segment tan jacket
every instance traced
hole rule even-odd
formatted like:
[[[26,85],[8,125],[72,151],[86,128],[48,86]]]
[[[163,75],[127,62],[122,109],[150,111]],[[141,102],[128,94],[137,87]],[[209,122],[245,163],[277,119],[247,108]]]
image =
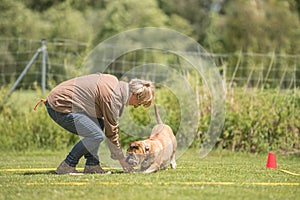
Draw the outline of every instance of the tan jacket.
[[[118,121],[119,117],[122,113],[123,108],[129,97],[129,84],[119,80],[114,76],[106,74],[97,73],[76,78],[63,82],[55,87],[48,95],[47,100],[50,105],[55,111],[63,113],[83,112],[92,117],[100,118],[104,117],[105,134],[107,138],[111,153],[111,157],[114,159],[120,159],[124,157],[119,140],[118,129]]]

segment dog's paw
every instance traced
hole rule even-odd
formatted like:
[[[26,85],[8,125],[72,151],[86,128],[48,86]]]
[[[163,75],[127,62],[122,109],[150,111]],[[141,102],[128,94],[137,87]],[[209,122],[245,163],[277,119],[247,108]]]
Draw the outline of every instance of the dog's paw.
[[[171,162],[170,165],[172,169],[176,169],[177,164],[176,164],[175,160],[174,162]]]

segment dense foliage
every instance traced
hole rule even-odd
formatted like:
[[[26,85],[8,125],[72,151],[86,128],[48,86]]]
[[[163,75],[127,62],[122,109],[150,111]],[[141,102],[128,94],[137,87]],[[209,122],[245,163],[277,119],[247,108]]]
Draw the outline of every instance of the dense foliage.
[[[300,148],[300,117],[299,112],[300,108],[299,93],[297,97],[289,92],[278,93],[271,90],[265,91],[249,91],[245,93],[241,91],[235,93],[235,95],[228,95],[227,100],[226,118],[223,130],[216,145],[217,148],[254,152],[265,152],[269,150],[284,151],[294,151]],[[30,92],[15,92],[2,109],[0,113],[0,123],[5,125],[0,126],[0,149],[6,151],[11,150],[42,149],[59,149],[68,147],[74,144],[78,137],[66,131],[62,128],[54,123],[48,115],[44,106],[40,105],[36,112],[32,109],[38,99],[37,94]],[[133,129],[129,125],[132,119],[137,125],[146,126],[149,122],[149,113],[153,113],[152,107],[149,109],[130,109],[131,120],[124,117],[120,127],[121,131],[121,142],[125,145],[134,140],[144,138],[148,135],[144,133],[142,137],[135,137],[124,133],[138,133],[139,129]],[[163,105],[166,112],[163,118],[164,122],[170,125],[176,134],[178,126],[180,122],[180,110],[178,107],[178,102],[171,95],[167,95],[166,90],[162,89],[157,91],[159,104]],[[209,98],[203,98],[200,102],[200,121],[198,129],[193,133],[186,133],[196,136],[192,146],[200,148],[210,122],[210,102]]]
[[[14,1],[6,0],[0,0],[0,31],[1,37],[44,38],[51,40],[55,38],[65,38],[77,40],[84,42],[89,42],[94,46],[103,40],[119,32],[130,29],[150,26],[159,27],[168,27],[188,35],[192,37],[212,52],[230,52],[239,51],[268,52],[273,51],[294,54],[300,53],[299,22],[300,3],[296,0],[267,0],[263,1],[253,0],[173,0],[143,0],[139,1],[133,0],[116,1],[100,0],[85,0],[81,1],[73,0],[45,0],[41,1],[35,0],[18,0]]]
[[[64,46],[57,53],[64,53],[65,58],[57,59],[56,49],[50,56],[50,61],[58,63],[64,67],[55,67],[51,68],[51,74],[55,74],[55,79],[61,81],[56,75],[62,75],[66,77],[75,76],[69,68],[70,59],[79,66],[90,51],[102,41],[116,34],[129,29],[145,27],[164,27],[172,29],[187,35],[196,40],[210,53],[235,53],[239,55],[243,53],[260,53],[273,55],[269,58],[244,58],[240,60],[239,56],[231,58],[220,64],[226,67],[226,76],[231,76],[236,67],[236,63],[240,62],[243,70],[241,72],[247,77],[250,73],[257,77],[261,75],[280,80],[284,71],[294,70],[295,76],[299,77],[300,71],[291,68],[299,68],[297,56],[300,52],[299,6],[300,2],[296,0],[291,1],[285,0],[267,0],[263,1],[253,0],[152,0],[125,0],[119,1],[99,0],[95,1],[89,0],[78,1],[74,0],[45,0],[41,1],[33,0],[21,1],[0,0],[0,38],[4,42],[0,44],[0,57],[1,61],[0,70],[0,84],[16,79],[17,75],[23,70],[25,61],[29,61],[33,53],[25,58],[21,53],[29,51],[19,42],[7,42],[5,38],[47,39],[49,51],[53,50],[51,42],[61,38],[83,42],[86,48],[74,51],[69,51],[69,45]],[[36,82],[36,76],[28,78],[28,82]],[[250,86],[256,84],[250,79]],[[262,72],[255,70],[254,69],[262,68]],[[274,83],[270,82],[271,87],[274,87]],[[270,64],[272,70],[267,70]],[[297,80],[295,85],[300,86]],[[277,58],[283,58],[277,62]],[[141,59],[140,56],[134,59]],[[288,88],[285,83],[284,88]]]
[[[178,0],[118,0],[114,1],[106,0],[25,0],[0,0],[0,38],[17,38],[38,39],[45,38],[49,41],[61,38],[84,42],[84,48],[68,51],[69,55],[61,61],[52,56],[52,62],[59,62],[64,68],[52,67],[51,73],[58,75],[68,73],[66,77],[74,75],[76,70],[68,65],[70,59],[79,66],[88,52],[100,42],[117,33],[130,29],[150,26],[170,28],[192,37],[211,53],[231,53],[238,55],[219,65],[226,69],[224,77],[233,75],[239,63],[244,70],[235,72],[245,75],[245,79],[250,76],[267,77],[262,82],[262,86],[256,81],[249,80],[247,84],[249,88],[261,87],[263,90],[228,93],[225,125],[217,146],[221,148],[259,152],[271,149],[284,150],[292,150],[300,148],[299,138],[300,110],[299,94],[297,90],[300,71],[297,59],[300,52],[300,31],[299,26],[300,0],[294,0]],[[50,149],[63,148],[74,143],[78,138],[70,134],[66,134],[64,130],[53,123],[42,108],[36,112],[32,110],[37,94],[26,91],[18,91],[6,102],[0,101],[1,108],[0,113],[0,150],[19,150],[35,148],[45,148]],[[9,82],[12,76],[21,72],[22,68],[15,64],[22,55],[22,49],[17,49],[23,44],[8,43],[0,46],[1,78],[4,72],[10,72],[9,77],[5,77],[5,82]],[[200,146],[208,127],[210,118],[210,101],[205,101],[200,104],[201,122],[197,132],[188,134],[195,135],[194,146]],[[168,109],[166,121],[176,133],[178,126],[178,116],[179,110],[175,99],[170,95],[162,95],[158,100]],[[145,111],[139,109],[131,113],[138,124],[147,123],[148,119],[145,115]],[[242,58],[238,52],[250,53],[271,53],[269,57]],[[273,88],[290,88],[292,82],[294,91],[284,91],[278,92],[272,89],[264,90],[265,86]],[[128,143],[132,138],[123,134],[121,138],[123,143]],[[51,86],[62,80],[53,75]],[[1,85],[1,96],[5,96],[8,89]],[[278,84],[268,81],[268,77],[278,80]],[[141,60],[142,56],[137,53],[134,61]],[[27,77],[29,82],[35,83],[35,79]],[[121,126],[121,130],[127,130],[131,127]],[[171,65],[174,61],[170,59],[167,64]],[[166,91],[158,90],[158,95]],[[245,86],[244,82],[236,85]],[[283,56],[276,60],[279,54]],[[290,81],[284,82],[285,77]],[[49,51],[53,48],[49,45]],[[131,59],[130,55],[126,56]]]

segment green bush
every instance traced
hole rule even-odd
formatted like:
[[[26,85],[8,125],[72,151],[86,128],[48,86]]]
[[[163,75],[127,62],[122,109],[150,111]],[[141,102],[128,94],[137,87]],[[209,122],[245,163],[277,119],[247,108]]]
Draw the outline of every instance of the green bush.
[[[7,102],[2,102],[2,106],[0,112],[0,120],[1,124],[0,131],[1,135],[0,140],[0,150],[24,150],[40,148],[49,149],[53,149],[64,148],[68,145],[73,144],[77,138],[72,134],[65,134],[66,131],[54,123],[48,115],[45,107],[41,105],[39,106],[37,111],[32,110],[42,95],[41,92],[31,91],[20,91],[18,92],[14,92]],[[2,87],[1,93],[5,96],[6,93]]]
[[[274,90],[268,90],[264,91],[256,90],[249,91],[245,92],[236,92],[227,96],[227,105],[225,122],[223,130],[219,140],[219,145],[226,149],[239,150],[243,150],[251,152],[258,152],[272,150],[281,150],[286,151],[298,149],[300,148],[299,136],[300,124],[300,117],[299,112],[300,108],[299,95],[297,98],[295,91],[282,91],[279,93]]]
[[[269,150],[284,151],[292,151],[296,149],[300,149],[300,142],[299,138],[300,132],[300,100],[298,91],[284,91],[278,92],[274,90],[267,90],[263,91],[257,90],[247,90],[247,92],[237,91],[227,94],[227,102],[225,122],[222,132],[215,147],[233,150],[238,150],[252,152],[265,152]],[[0,150],[11,150],[50,149],[57,149],[69,147],[75,143],[79,138],[75,135],[69,133],[53,122],[47,113],[46,108],[41,104],[36,111],[32,110],[36,103],[43,95],[38,91],[19,91],[14,93],[6,102],[0,102],[2,106],[0,112]],[[163,105],[165,112],[163,119],[165,123],[171,126],[176,135],[180,121],[180,109],[176,97],[172,94],[162,88],[157,90],[157,96],[156,100],[158,104]],[[195,134],[195,139],[192,147],[199,147],[203,139],[209,125],[210,119],[210,99],[208,94],[202,94],[199,111],[200,115],[200,122],[197,132],[189,134]],[[149,124],[151,120],[149,117],[155,115],[151,106],[149,109],[129,109],[131,120],[135,123],[143,126]],[[138,136],[134,137],[124,134],[132,129],[123,122],[120,128],[121,136],[121,142],[125,145],[132,141],[141,138]],[[2,88],[1,91],[2,97],[8,91]],[[140,130],[134,130],[136,133]]]

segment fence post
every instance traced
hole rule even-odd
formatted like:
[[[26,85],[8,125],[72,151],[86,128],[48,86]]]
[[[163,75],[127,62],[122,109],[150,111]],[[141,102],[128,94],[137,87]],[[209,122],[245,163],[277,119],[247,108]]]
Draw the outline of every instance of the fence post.
[[[231,88],[233,83],[238,69],[243,55],[241,50],[238,56],[238,60],[236,64],[235,69],[231,78],[231,80],[229,84],[229,88]]]
[[[46,88],[46,72],[47,74],[46,63],[47,53],[46,40],[44,39],[42,39],[42,49],[41,47],[42,55],[42,75],[41,79],[42,93],[45,94]]]
[[[37,50],[32,58],[26,66],[25,68],[19,76],[6,97],[6,99],[11,95],[27,72],[37,58],[39,54],[40,53],[42,52],[43,53],[42,67],[42,88],[43,94],[45,94],[46,84],[46,69],[47,55],[46,40],[44,39],[42,39],[42,46],[39,48]]]
[[[18,78],[10,90],[7,96],[7,97],[11,95],[18,85],[23,77],[24,77],[27,72],[37,57],[41,51],[41,48],[39,48],[34,55],[30,61],[22,72],[19,76]]]

